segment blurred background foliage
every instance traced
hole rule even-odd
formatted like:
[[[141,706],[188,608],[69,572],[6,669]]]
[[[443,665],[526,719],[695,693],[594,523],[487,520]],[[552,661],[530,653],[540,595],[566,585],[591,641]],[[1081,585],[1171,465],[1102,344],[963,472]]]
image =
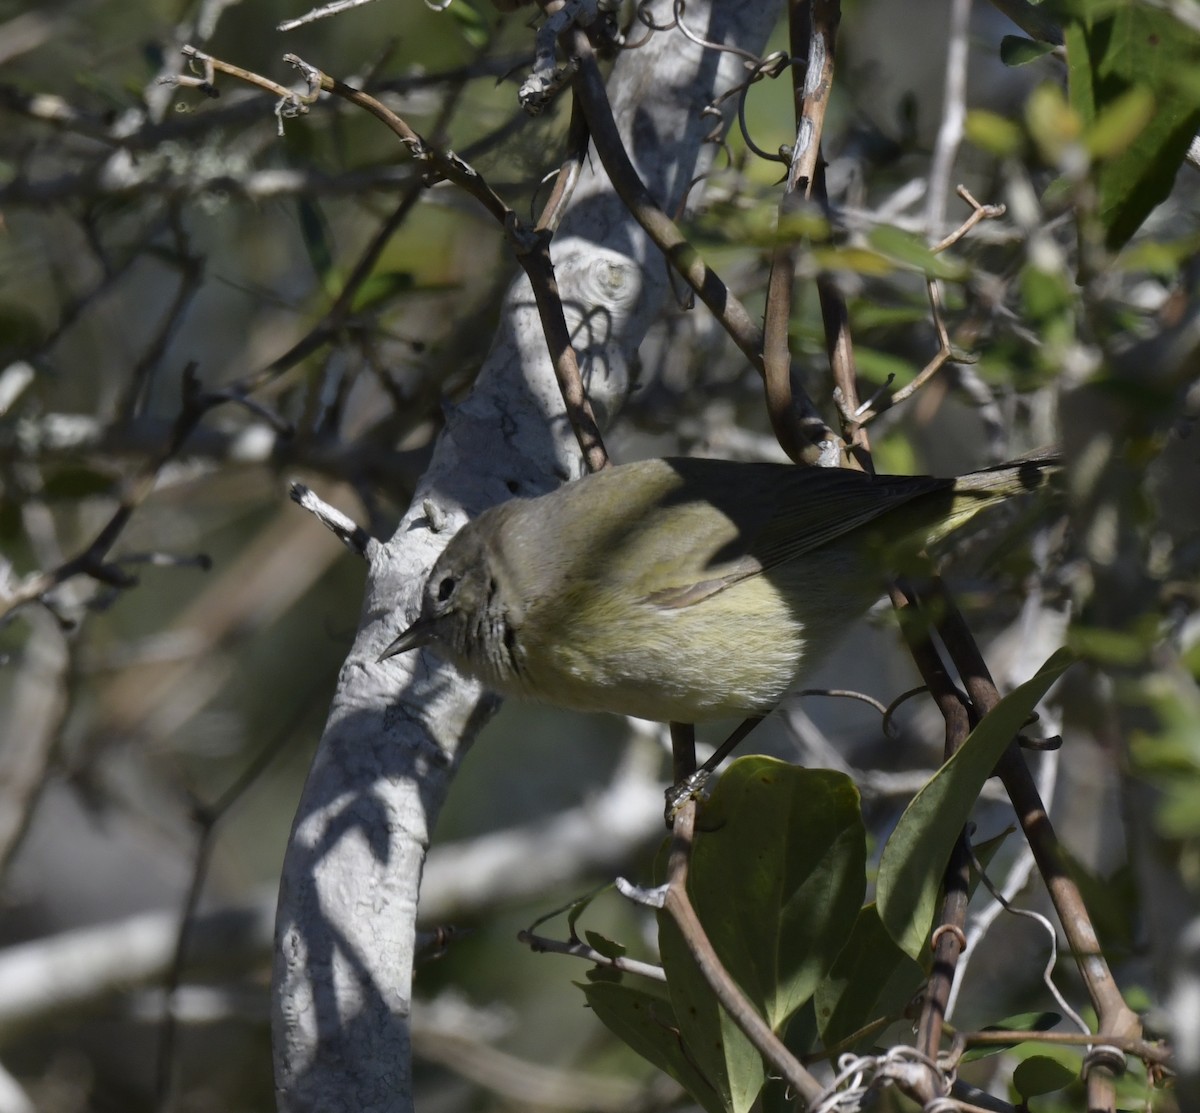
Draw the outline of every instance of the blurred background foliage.
[[[285,50],[373,89],[420,132],[463,153],[518,210],[530,208],[561,153],[566,103],[532,120],[515,105],[532,40],[525,16],[462,0],[438,14],[415,0],[384,0],[281,35],[276,23],[303,13],[289,0],[209,1],[0,3],[0,532],[6,593],[85,549],[149,468],[156,479],[111,551],[106,576],[71,578],[0,628],[0,694],[9,724],[2,760],[18,765],[6,806],[0,951],[105,926],[136,950],[135,915],[161,912],[167,940],[205,853],[200,911],[257,909],[231,946],[210,945],[177,996],[171,1101],[187,1111],[272,1108],[267,1012],[269,909],[293,809],[361,603],[362,567],[285,495],[298,478],[383,537],[407,501],[447,407],[463,396],[486,352],[513,267],[495,226],[445,183],[426,191],[393,139],[367,116],[326,100],[277,134],[271,97],[222,78],[219,100],[156,82],[177,70],[183,42],[286,83]],[[879,470],[956,472],[1055,439],[1058,390],[1087,379],[1079,335],[1119,356],[1150,336],[1196,269],[1200,214],[1193,168],[1081,304],[1072,211],[1083,187],[1064,159],[1081,119],[1066,105],[1063,63],[1050,53],[1017,68],[1001,62],[1001,38],[1016,31],[994,8],[976,4],[969,37],[968,138],[953,171],[982,202],[1005,201],[1008,218],[982,225],[953,252],[945,306],[955,348],[979,359],[951,364],[902,411],[886,414],[872,430]],[[844,5],[836,89],[825,136],[829,181],[847,233],[801,264],[838,267],[848,297],[864,391],[911,380],[935,349],[922,275],[906,262],[903,232],[922,236],[921,191],[940,117],[948,3],[860,0]],[[619,871],[645,880],[659,837],[651,826],[619,864],[531,894],[445,907],[457,933],[418,970],[418,1100],[426,1110],[537,1104],[529,1064],[489,1061],[469,1038],[563,1073],[582,1108],[651,1108],[672,1096],[584,1010],[568,960],[534,955],[514,938],[533,918]],[[75,997],[0,1014],[0,1060],[42,1110],[150,1109],[160,1100],[164,962],[123,972],[110,940]],[[631,761],[664,778],[660,741],[613,721],[508,705],[469,756],[438,826],[439,847],[526,827],[588,801]],[[703,312],[673,309],[646,341],[638,391],[610,432],[617,459],[677,450],[774,459],[756,377]],[[1096,678],[1068,680],[1064,698],[1078,758],[1058,771],[1062,829],[1096,891],[1097,915],[1133,986],[1154,984],[1125,889],[1118,742],[1088,716]],[[755,310],[761,307],[781,167],[751,157],[735,127],[729,157],[700,191],[687,227],[721,274]],[[984,549],[959,580],[1001,677],[1041,663],[1063,632],[1021,626],[1031,580],[1061,612],[1079,565],[1052,567],[1059,538],[1043,536],[1039,557]],[[850,765],[898,775],[936,762],[940,734],[917,708],[901,713],[902,742],[885,742],[869,709],[822,698],[765,725],[758,748],[819,763],[825,738]],[[1159,689],[1175,733],[1148,728],[1136,751],[1174,792],[1167,822],[1193,886],[1198,711]],[[964,1012],[990,1021],[1035,998],[1044,938],[1020,923],[975,961]],[[885,621],[869,622],[813,681],[889,698],[916,683]],[[164,462],[189,363],[207,392],[253,382],[252,406],[232,400],[207,412],[182,449]],[[784,80],[754,85],[746,104],[750,134],[769,152],[791,139],[791,89]],[[812,282],[798,283],[792,352],[816,368],[825,340]],[[650,928],[638,913],[611,899],[589,909],[589,927],[636,945]],[[1180,383],[1143,381],[1121,398],[1160,429],[1179,398]],[[1195,487],[1176,515],[1175,574],[1196,564]],[[902,789],[866,787],[872,830],[885,833],[904,805]],[[328,311],[372,246],[379,249],[335,321]],[[626,1090],[590,1092],[575,1073],[632,1080]],[[1195,588],[1181,579],[1176,622],[1194,621]],[[393,236],[379,234],[411,192],[414,201]],[[1093,653],[1135,653],[1123,635]]]

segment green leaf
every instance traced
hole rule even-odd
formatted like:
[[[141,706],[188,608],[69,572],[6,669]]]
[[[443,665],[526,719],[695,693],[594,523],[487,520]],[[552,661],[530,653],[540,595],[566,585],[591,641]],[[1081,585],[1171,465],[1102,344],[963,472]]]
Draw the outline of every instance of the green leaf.
[[[1068,55],[1068,85],[1071,104],[1088,126],[1100,124],[1110,112],[1116,112],[1089,145],[1102,147],[1104,154],[1094,169],[1099,195],[1099,216],[1110,248],[1118,248],[1130,238],[1153,209],[1170,194],[1177,171],[1200,124],[1200,90],[1194,77],[1200,64],[1200,34],[1169,13],[1139,3],[1086,9],[1064,29]],[[1133,128],[1140,114],[1144,125]]]
[[[897,945],[912,958],[921,957],[931,925],[941,879],[951,851],[982,788],[1008,744],[1023,725],[1038,702],[1075,659],[1067,650],[1058,650],[1035,676],[1004,697],[970,734],[960,749],[927,783],[908,806],[884,848],[877,881],[877,901],[882,922]]]
[[[1200,236],[1192,234],[1170,242],[1142,240],[1124,249],[1116,262],[1117,266],[1126,271],[1146,271],[1165,280],[1174,280],[1185,260],[1189,260],[1200,251]]]
[[[761,1057],[745,1035],[731,1022],[696,963],[674,920],[664,913],[659,913],[659,950],[679,1033],[679,1042],[725,1108],[733,1113],[747,1113],[766,1079]],[[702,1096],[689,1088],[695,1098],[702,1101]]]
[[[335,294],[338,283],[335,271],[334,256],[329,225],[319,201],[299,195],[296,200],[297,211],[302,239],[311,264],[325,291],[331,295]]]
[[[451,3],[447,9],[449,13],[458,24],[463,38],[471,47],[478,50],[484,48],[491,39],[491,29],[487,18],[475,5],[460,0],[460,2]]]
[[[622,982],[577,983],[599,1019],[634,1051],[673,1078],[709,1113],[725,1113],[727,1107],[713,1083],[702,1071],[680,1041],[679,1031],[671,1002],[665,993],[654,988],[634,987]]]
[[[1000,59],[1006,66],[1015,67],[1024,65],[1043,57],[1055,49],[1054,43],[1036,41],[1023,36],[1007,35],[1002,38],[1000,46]]]
[[[875,903],[862,907],[846,943],[826,978],[817,987],[814,999],[817,1020],[826,1049],[833,1047],[872,1021],[898,1014],[913,997],[926,975],[921,966],[897,947],[883,927]]]
[[[872,247],[885,256],[908,267],[918,270],[931,277],[949,280],[962,280],[966,275],[967,269],[962,263],[943,253],[935,254],[920,236],[890,225],[879,225],[871,230],[867,238]]]
[[[1057,85],[1047,82],[1034,89],[1027,100],[1025,107],[1026,126],[1042,157],[1051,166],[1058,166],[1068,148],[1079,140],[1082,133],[1083,123],[1078,112],[1068,103]]]
[[[1008,118],[992,112],[976,109],[968,112],[965,122],[965,135],[970,142],[984,150],[998,157],[1004,157],[1014,154],[1020,150],[1024,142],[1024,136],[1020,127]]]
[[[400,295],[409,293],[416,289],[414,277],[410,271],[396,270],[387,270],[372,274],[359,288],[353,300],[353,310],[357,313],[361,313],[385,303]]]
[[[1125,631],[1101,627],[1073,626],[1068,635],[1068,644],[1078,656],[1102,666],[1121,668],[1137,666],[1147,660],[1157,642],[1157,623],[1153,619],[1143,627]]]
[[[627,950],[625,946],[592,930],[586,930],[584,934],[589,945],[597,952],[607,958],[612,959],[620,958],[626,954]]]
[[[1077,1080],[1078,1073],[1051,1058],[1038,1055],[1024,1060],[1015,1068],[1012,1077],[1012,1085],[1025,1101],[1042,1094],[1051,1093],[1069,1086]]]
[[[762,756],[751,756],[732,763],[701,813],[692,861],[690,889],[697,913],[727,969],[776,1031],[807,1000],[834,963],[856,921],[865,890],[865,835],[857,789],[850,778],[831,770],[805,769]]]
[[[855,360],[859,373],[874,384],[882,385],[888,382],[888,377],[893,376],[892,385],[896,388],[907,384],[915,378],[916,370],[911,363],[902,357],[888,352],[858,344],[855,350]]]
[[[694,907],[721,962],[757,1010],[777,1032],[808,998],[835,960],[855,922],[865,889],[865,837],[857,791],[850,779],[833,771],[804,769],[756,755],[733,762],[700,812],[689,877],[689,890]],[[721,1008],[671,917],[660,913],[660,953],[682,1041],[734,1113],[744,1113],[759,1095],[765,1078],[760,1055]]]
[[[1130,147],[1150,122],[1155,112],[1155,98],[1147,88],[1135,86],[1107,105],[1086,130],[1085,143],[1090,154],[1097,159],[1110,159],[1119,155]]]

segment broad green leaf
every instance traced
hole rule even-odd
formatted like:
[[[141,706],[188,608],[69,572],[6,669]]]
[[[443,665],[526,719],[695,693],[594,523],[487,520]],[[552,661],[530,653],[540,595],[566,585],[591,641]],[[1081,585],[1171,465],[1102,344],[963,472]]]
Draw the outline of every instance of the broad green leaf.
[[[608,938],[595,931],[585,930],[585,938],[588,944],[597,952],[607,958],[614,959],[621,957],[627,953],[624,945]]]
[[[659,949],[682,1045],[688,1057],[704,1077],[724,1108],[735,1113],[746,1113],[761,1090],[765,1077],[761,1057],[745,1035],[731,1022],[693,958],[674,920],[667,914],[659,913]]]
[[[1099,193],[1099,214],[1110,248],[1122,246],[1157,205],[1167,197],[1189,145],[1200,126],[1200,90],[1194,77],[1200,64],[1200,34],[1167,12],[1142,4],[1127,3],[1083,10],[1064,28],[1068,59],[1068,84],[1071,104],[1087,125],[1100,127],[1100,136],[1091,138],[1089,144],[1100,158],[1094,171]],[[1138,114],[1144,117],[1143,126],[1135,129]],[[1118,112],[1101,127],[1107,113]],[[1110,143],[1115,134],[1122,142]]]
[[[855,921],[865,888],[865,838],[857,791],[848,777],[834,771],[802,769],[759,755],[734,761],[699,814],[688,887],[697,913],[719,958],[751,1003],[777,1032],[809,997],[838,954]],[[683,1043],[734,1113],[745,1113],[762,1089],[764,1074],[761,1058],[718,1003],[671,918],[660,913],[660,953]]]
[[[800,768],[761,755],[735,761],[726,772],[700,815],[692,863],[690,889],[696,909],[717,952],[736,981],[777,1032],[799,1006],[809,998],[840,952],[857,918],[865,890],[865,836],[857,790],[848,776],[833,771]]]
[[[1012,1077],[1012,1086],[1025,1102],[1036,1096],[1061,1090],[1078,1080],[1078,1072],[1048,1057],[1039,1055],[1024,1060],[1015,1068]]]
[[[875,904],[871,903],[862,908],[846,943],[826,978],[817,987],[814,999],[817,1020],[825,1047],[831,1048],[872,1021],[899,1013],[916,992],[926,975],[921,966],[897,947],[882,925]]]
[[[672,1005],[665,993],[654,988],[603,981],[578,983],[591,1008],[605,1025],[634,1051],[676,1080],[709,1113],[726,1113],[727,1105],[710,1079],[706,1077],[697,1061],[683,1046]]]
[[[970,142],[996,156],[1003,157],[1013,154],[1020,150],[1024,140],[1024,136],[1019,126],[1006,117],[989,111],[976,109],[968,112],[965,123],[965,135]]]
[[[1086,130],[1085,143],[1089,152],[1094,158],[1103,159],[1115,158],[1131,146],[1150,122],[1155,113],[1155,98],[1149,90],[1140,86],[1134,86],[1107,105]]]
[[[950,854],[982,788],[1001,755],[1045,693],[1075,659],[1067,650],[1058,650],[1036,675],[1002,699],[971,733],[958,752],[935,774],[908,806],[884,848],[878,874],[877,901],[882,922],[897,945],[912,958],[921,957],[931,925],[941,879]]]
[[[1055,49],[1054,43],[1038,41],[1017,35],[1007,35],[1002,38],[1000,46],[1000,59],[1006,66],[1015,67],[1024,65],[1043,57]]]
[[[323,209],[318,200],[299,196],[296,200],[297,213],[301,235],[311,264],[324,290],[332,296],[339,285],[335,267],[331,231]]]
[[[922,237],[891,225],[879,225],[870,231],[867,238],[871,246],[885,256],[932,277],[950,280],[960,280],[966,276],[967,269],[963,263],[944,253],[935,254]]]
[[[1080,115],[1067,101],[1057,85],[1047,82],[1034,89],[1027,100],[1025,107],[1026,126],[1043,159],[1052,166],[1058,166],[1067,148],[1078,141],[1082,133],[1083,125]]]

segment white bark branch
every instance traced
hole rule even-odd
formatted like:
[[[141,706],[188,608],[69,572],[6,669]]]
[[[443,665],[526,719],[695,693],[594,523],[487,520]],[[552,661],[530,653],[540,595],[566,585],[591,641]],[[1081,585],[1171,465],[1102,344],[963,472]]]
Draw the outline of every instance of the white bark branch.
[[[496,705],[477,686],[421,653],[377,664],[377,654],[414,615],[424,577],[455,528],[488,505],[512,496],[536,494],[577,475],[580,467],[528,284],[518,280],[510,291],[491,353],[472,395],[452,412],[408,513],[370,568],[359,634],[342,671],[331,713],[300,803],[283,871],[278,918],[273,1018],[276,1077],[280,1108],[289,1111],[405,1111],[412,1108],[409,1015],[417,891],[429,835],[458,762]],[[593,404],[601,421],[618,408],[629,387],[631,360],[666,291],[664,264],[612,192],[595,157],[582,177],[551,253],[571,325],[587,319],[576,340]],[[700,111],[717,90],[733,82],[738,60],[696,47],[675,34],[659,34],[646,46],[618,58],[610,84],[617,117],[648,186],[670,212],[699,168],[707,165]],[[773,22],[775,4],[759,2],[688,9],[694,24],[710,20],[707,37],[759,50]]]

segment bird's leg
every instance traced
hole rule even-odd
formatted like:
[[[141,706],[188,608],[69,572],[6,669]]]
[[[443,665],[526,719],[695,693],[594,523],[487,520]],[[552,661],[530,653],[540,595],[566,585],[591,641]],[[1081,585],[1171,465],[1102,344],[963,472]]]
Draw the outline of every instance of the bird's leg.
[[[694,741],[694,727],[690,724],[671,724],[673,747],[676,756],[675,769],[677,780],[666,792],[666,805],[665,816],[668,827],[672,825],[675,814],[684,802],[698,793],[718,766],[732,751],[762,720],[763,716],[746,718],[698,769],[681,775],[676,728],[685,728],[690,732],[690,736]],[[694,767],[694,750],[691,763]]]

